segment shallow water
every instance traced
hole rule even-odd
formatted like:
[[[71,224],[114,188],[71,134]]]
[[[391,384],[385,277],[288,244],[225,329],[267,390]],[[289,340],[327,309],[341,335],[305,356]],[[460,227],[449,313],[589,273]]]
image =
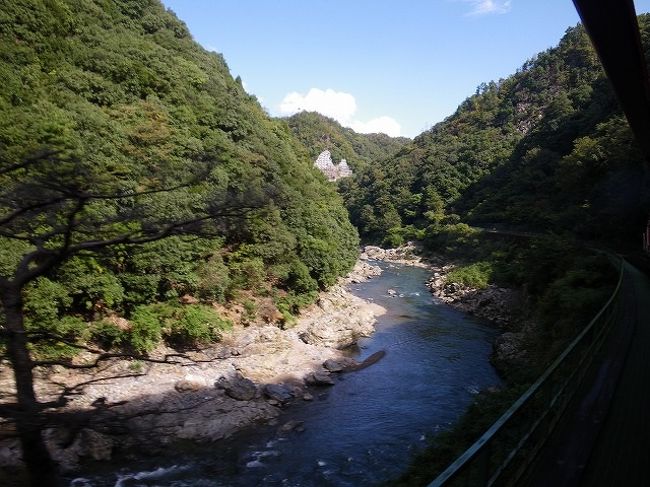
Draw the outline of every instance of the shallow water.
[[[279,432],[279,426],[265,425],[249,429],[229,440],[206,446],[169,452],[169,456],[126,461],[121,465],[103,465],[83,474],[71,486],[188,486],[365,486],[376,485],[397,475],[406,468],[414,453],[425,446],[427,440],[453,423],[466,408],[480,389],[500,384],[498,377],[488,360],[495,331],[480,320],[466,315],[434,300],[425,286],[429,270],[380,262],[384,272],[379,278],[349,287],[355,294],[384,306],[389,311],[378,320],[376,334],[360,341],[358,350],[352,353],[359,361],[380,349],[388,352],[381,361],[363,370],[340,375],[334,387],[313,389],[314,401],[292,405],[280,418],[279,425],[291,420],[304,422],[304,431]],[[388,289],[396,290],[397,296],[388,296]]]

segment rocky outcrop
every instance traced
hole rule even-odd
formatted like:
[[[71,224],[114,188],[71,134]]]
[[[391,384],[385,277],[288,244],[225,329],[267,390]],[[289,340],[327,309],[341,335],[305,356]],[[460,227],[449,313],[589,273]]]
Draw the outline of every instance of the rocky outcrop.
[[[511,368],[523,365],[528,355],[525,345],[525,335],[521,332],[506,332],[497,337],[493,344],[493,353],[492,358],[493,362],[499,365],[499,368],[511,369]]]
[[[174,386],[175,390],[179,392],[197,391],[208,386],[205,380],[197,377],[188,376],[176,382]]]
[[[321,152],[314,163],[314,166],[320,170],[325,175],[329,181],[335,181],[342,178],[352,176],[352,172],[348,165],[346,160],[342,159],[338,165],[334,164],[331,157],[331,151],[326,150]]]
[[[224,389],[225,393],[232,398],[239,401],[251,401],[257,394],[257,387],[253,381],[244,377],[241,373],[237,372],[231,378],[220,377],[215,384],[216,387]]]
[[[397,248],[385,249],[375,246],[365,246],[360,256],[360,260],[377,260],[414,266],[423,267],[429,267],[428,263],[424,262],[420,254],[421,250],[420,246],[414,242],[409,242],[405,245]]]
[[[525,320],[525,299],[520,291],[491,285],[483,289],[479,289],[452,282],[448,282],[447,275],[454,267],[453,265],[432,265],[433,274],[427,284],[434,296],[453,307],[490,321],[500,327],[504,332],[496,338],[493,344],[493,352],[491,356],[491,362],[504,375],[519,367],[525,367],[530,359],[526,339],[536,333],[537,326],[535,322]]]
[[[341,280],[341,284],[348,284],[352,283],[354,284],[364,282],[377,276],[381,275],[382,271],[380,267],[372,265],[365,261],[359,260],[349,274]]]
[[[446,275],[454,266],[449,265],[445,266],[433,266],[433,274],[427,284],[433,295],[445,303],[463,311],[488,320],[503,328],[508,328],[518,320],[518,316],[522,303],[521,293],[515,290],[491,285],[483,289],[474,288],[457,283],[447,281]]]
[[[329,386],[334,385],[334,381],[329,371],[323,370],[312,372],[306,375],[304,380],[306,385],[315,386]]]
[[[293,390],[287,386],[283,384],[267,384],[264,388],[264,395],[270,399],[275,401],[280,404],[285,403],[289,401],[293,398]]]
[[[351,346],[360,338],[370,336],[374,331],[374,323],[377,316],[386,311],[381,306],[366,302],[352,295],[340,286],[334,286],[329,292],[318,300],[317,307],[310,310],[310,318],[305,321],[296,329],[301,340],[306,344],[341,349]]]
[[[324,369],[330,372],[341,372],[346,370],[359,364],[355,359],[349,357],[345,357],[340,359],[328,359],[322,364]]]

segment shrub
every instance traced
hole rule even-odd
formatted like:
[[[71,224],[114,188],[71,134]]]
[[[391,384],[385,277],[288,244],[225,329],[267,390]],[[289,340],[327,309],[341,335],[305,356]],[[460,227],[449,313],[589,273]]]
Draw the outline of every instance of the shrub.
[[[382,241],[382,246],[392,248],[398,247],[404,244],[403,232],[401,227],[392,227],[387,231],[386,235]]]
[[[455,282],[470,287],[482,289],[487,287],[491,279],[493,271],[493,265],[489,262],[477,262],[472,264],[457,267],[447,274],[445,278],[446,282]]]
[[[232,280],[231,286],[241,289],[255,290],[259,287],[266,277],[266,272],[264,263],[261,258],[247,258],[242,261],[231,263],[230,267]]]
[[[308,268],[304,263],[296,259],[291,264],[287,279],[287,287],[291,290],[299,294],[309,293],[318,290],[318,284],[311,276]]]
[[[225,300],[227,290],[231,283],[229,272],[220,254],[214,254],[206,261],[200,265],[197,271],[199,278],[197,286],[199,296],[205,299],[214,299],[220,302]]]
[[[143,305],[135,308],[130,318],[132,326],[127,335],[126,339],[126,343],[139,353],[151,351],[160,341],[162,336],[162,329],[160,317],[156,312],[156,305]]]
[[[295,320],[295,316],[300,310],[302,308],[314,302],[318,295],[317,291],[314,291],[302,294],[298,294],[291,292],[276,298],[276,305],[283,317],[285,323],[293,323]]]
[[[44,277],[40,277],[29,285],[25,294],[25,310],[28,317],[34,325],[45,328],[51,323],[57,320],[65,309],[72,305],[72,300],[65,286]]]
[[[208,306],[200,305],[190,305],[184,306],[174,309],[172,315],[166,319],[165,334],[167,339],[174,344],[179,345],[195,345],[209,343],[220,339],[223,331],[230,329],[233,325],[229,320],[222,319],[215,310]]]
[[[66,359],[74,357],[80,350],[76,347],[72,345],[84,342],[88,337],[88,326],[81,318],[74,316],[65,316],[61,318],[49,321],[45,328],[42,323],[35,323],[29,319],[26,319],[26,327],[29,332],[40,331],[44,333],[43,338],[33,338],[32,350],[36,358],[43,359]]]
[[[244,312],[242,318],[243,324],[249,324],[254,321],[257,314],[257,305],[254,301],[250,300],[245,300],[243,303],[244,308]]]
[[[108,350],[114,347],[116,347],[128,341],[128,332],[117,327],[115,324],[103,320],[96,323],[94,323],[90,330],[91,340],[96,343],[104,349]]]
[[[458,224],[436,225],[432,225],[427,228],[425,241],[429,249],[445,253],[451,256],[461,254],[466,255],[480,245],[479,240],[479,231],[474,229],[463,223]]]
[[[124,291],[117,277],[103,266],[95,258],[83,258],[75,257],[66,262],[61,268],[59,275],[59,282],[68,289],[79,307],[89,310],[95,305],[100,303],[109,307],[119,306],[124,298]]]

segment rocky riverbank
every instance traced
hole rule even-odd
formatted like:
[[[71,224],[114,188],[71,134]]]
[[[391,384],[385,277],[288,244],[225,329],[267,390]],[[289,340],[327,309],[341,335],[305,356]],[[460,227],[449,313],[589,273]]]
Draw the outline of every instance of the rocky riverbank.
[[[408,242],[407,244],[397,248],[385,249],[375,246],[365,246],[360,256],[360,260],[364,261],[369,260],[376,260],[407,265],[427,268],[430,266],[421,255],[421,248],[416,242]]]
[[[447,304],[463,311],[488,320],[504,329],[508,329],[518,318],[518,311],[521,306],[522,297],[520,292],[512,289],[489,285],[484,288],[477,288],[450,281],[447,276],[450,271],[454,269],[455,265],[439,265],[431,264],[432,276],[427,284],[433,295]]]
[[[538,332],[538,324],[527,317],[525,296],[518,290],[490,285],[485,288],[480,289],[449,281],[447,275],[457,266],[438,256],[429,254],[424,257],[422,249],[417,243],[410,242],[406,245],[392,249],[385,249],[374,246],[365,246],[360,257],[361,261],[374,260],[417,266],[430,269],[432,274],[427,285],[433,295],[442,302],[462,311],[487,320],[497,326],[503,333],[496,338],[493,345],[492,363],[503,373],[525,365],[529,359],[528,343]]]
[[[294,401],[313,400],[313,388],[335,385],[337,373],[361,367],[342,350],[374,332],[374,321],[385,309],[352,295],[343,286],[350,282],[360,282],[379,274],[381,269],[360,261],[348,277],[320,296],[316,304],[304,310],[294,326],[284,330],[272,324],[260,324],[238,327],[218,344],[204,350],[181,352],[161,348],[150,355],[157,362],[116,359],[105,361],[98,369],[70,370],[59,366],[37,369],[37,390],[42,401],[53,400],[63,387],[73,392],[66,406],[52,415],[70,425],[46,431],[47,443],[57,461],[66,469],[72,469],[84,458],[107,461],[116,451],[125,451],[145,444],[152,454],[175,440],[213,441],[226,437],[247,426],[260,421],[273,421],[285,406]],[[19,461],[20,453],[17,439],[11,437],[11,427],[5,423],[0,429],[0,466],[12,466]],[[0,374],[3,392],[13,389],[8,368],[3,365]]]
[[[432,270],[432,275],[427,284],[432,294],[446,304],[470,314],[486,319],[500,328],[503,332],[494,340],[491,360],[494,366],[502,373],[506,374],[517,367],[526,366],[529,359],[528,342],[537,332],[537,324],[526,316],[526,297],[518,290],[490,285],[485,288],[480,289],[449,281],[447,276],[456,266],[429,259],[429,264]]]
[[[445,303],[453,307],[488,320],[494,323],[503,329],[507,329],[519,319],[519,312],[522,302],[521,293],[512,289],[499,287],[491,285],[483,289],[474,288],[457,283],[448,281],[447,274],[455,268],[454,264],[445,263],[440,257],[432,256],[422,256],[422,250],[415,242],[409,242],[406,246],[390,249],[385,249],[374,246],[365,246],[360,256],[361,260],[376,260],[428,268],[432,271],[432,275],[427,284],[432,294]]]

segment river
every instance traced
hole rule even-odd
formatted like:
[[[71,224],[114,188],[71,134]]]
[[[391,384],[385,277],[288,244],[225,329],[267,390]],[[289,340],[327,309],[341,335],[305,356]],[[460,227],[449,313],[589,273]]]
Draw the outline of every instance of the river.
[[[430,271],[417,267],[380,263],[382,275],[367,282],[349,286],[356,295],[373,301],[389,310],[378,321],[373,337],[361,340],[351,355],[360,360],[381,349],[388,353],[381,361],[363,370],[340,375],[335,386],[313,389],[314,401],[294,404],[285,411],[276,424],[250,428],[228,440],[201,447],[186,447],[154,459],[131,458],[119,464],[97,466],[72,483],[76,487],[171,486],[175,487],[250,486],[332,487],[377,485],[397,475],[404,470],[415,453],[424,447],[428,439],[450,426],[467,407],[480,389],[500,384],[499,378],[489,362],[491,343],[497,332],[480,320],[435,301],[425,286]],[[280,432],[280,426],[290,421],[300,422],[301,426],[289,432]]]

